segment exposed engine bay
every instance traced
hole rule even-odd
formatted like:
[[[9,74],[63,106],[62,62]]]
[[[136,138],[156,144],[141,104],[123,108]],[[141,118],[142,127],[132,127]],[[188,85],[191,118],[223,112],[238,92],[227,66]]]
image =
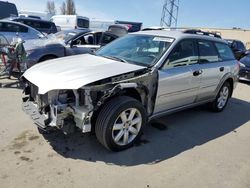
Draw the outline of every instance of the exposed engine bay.
[[[38,94],[38,87],[28,81],[24,78],[26,86],[24,90],[23,105],[23,110],[30,115],[35,122],[41,129],[46,130],[53,128],[59,128],[66,134],[74,133],[75,128],[79,128],[83,133],[90,132],[94,123],[99,110],[105,102],[118,95],[127,95],[137,99],[145,106],[149,115],[153,113],[157,87],[158,73],[145,68],[144,70],[130,73],[98,81],[82,87],[76,90],[53,90],[43,94]]]

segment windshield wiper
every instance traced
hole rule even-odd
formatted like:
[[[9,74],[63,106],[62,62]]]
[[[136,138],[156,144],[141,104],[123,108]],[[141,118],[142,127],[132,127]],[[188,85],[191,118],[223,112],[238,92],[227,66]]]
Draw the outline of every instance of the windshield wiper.
[[[127,63],[129,62],[121,58],[114,56],[107,56],[103,55],[102,57],[109,58],[107,59],[117,60],[121,62]]]

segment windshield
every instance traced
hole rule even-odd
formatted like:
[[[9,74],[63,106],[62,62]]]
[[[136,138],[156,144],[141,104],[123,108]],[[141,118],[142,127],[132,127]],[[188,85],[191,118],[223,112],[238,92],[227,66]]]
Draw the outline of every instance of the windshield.
[[[174,39],[171,38],[145,35],[126,35],[126,36],[118,39],[106,46],[99,50],[96,54],[100,56],[107,57],[112,57],[114,58],[123,60],[129,63],[136,64],[149,67],[155,64],[164,53],[170,46],[174,40]]]
[[[69,40],[77,34],[76,32],[70,31],[61,31],[59,32],[54,34],[53,37],[54,37],[59,40],[68,41]]]

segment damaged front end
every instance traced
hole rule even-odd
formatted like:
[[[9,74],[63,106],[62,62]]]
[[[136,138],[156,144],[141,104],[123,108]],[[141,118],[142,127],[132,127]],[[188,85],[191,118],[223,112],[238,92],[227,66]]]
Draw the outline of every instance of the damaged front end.
[[[22,107],[25,112],[30,115],[39,128],[46,131],[53,128],[58,128],[62,130],[66,134],[73,133],[76,127],[80,128],[83,132],[91,132],[90,118],[92,113],[93,107],[91,103],[91,99],[89,97],[89,91],[80,89],[81,90],[67,90],[51,91],[43,95],[38,94],[38,88],[34,84],[28,83],[24,90],[23,104]]]
[[[121,95],[126,95],[135,98],[141,102],[150,116],[153,111],[155,100],[158,76],[157,72],[147,69],[143,69],[145,70],[120,75],[92,83],[75,90],[52,90],[43,95],[38,93],[38,87],[27,81],[24,91],[23,104],[23,110],[34,120],[38,127],[44,130],[48,130],[52,128],[59,128],[66,134],[74,132],[75,128],[79,128],[84,133],[90,132],[98,115],[99,111],[106,102],[114,97]]]

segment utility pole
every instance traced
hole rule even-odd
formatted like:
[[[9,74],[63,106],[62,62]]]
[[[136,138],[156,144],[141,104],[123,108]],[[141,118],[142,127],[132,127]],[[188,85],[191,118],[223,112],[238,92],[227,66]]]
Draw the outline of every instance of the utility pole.
[[[179,0],[165,0],[165,2],[163,6],[162,15],[160,25],[163,27],[169,27],[169,28],[173,27],[177,27],[178,14],[179,8]]]

